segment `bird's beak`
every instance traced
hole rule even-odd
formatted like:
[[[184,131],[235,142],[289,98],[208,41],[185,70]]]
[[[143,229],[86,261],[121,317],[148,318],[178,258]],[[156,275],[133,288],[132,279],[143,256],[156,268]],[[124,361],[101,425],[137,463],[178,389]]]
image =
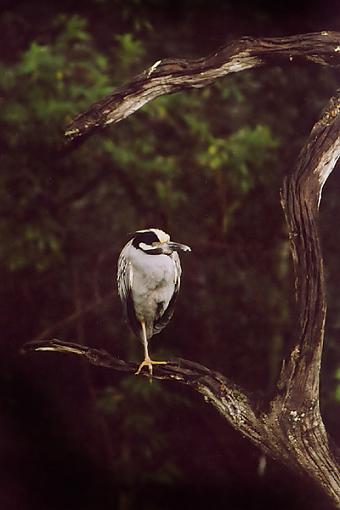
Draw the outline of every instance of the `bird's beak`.
[[[171,242],[163,243],[165,244],[167,249],[172,252],[175,251],[179,251],[190,252],[191,250],[192,249],[188,246],[183,244],[169,241]]]

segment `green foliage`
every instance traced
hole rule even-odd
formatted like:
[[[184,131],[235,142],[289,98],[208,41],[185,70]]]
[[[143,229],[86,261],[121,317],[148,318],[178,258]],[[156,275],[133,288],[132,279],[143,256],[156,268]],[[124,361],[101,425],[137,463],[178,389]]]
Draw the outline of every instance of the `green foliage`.
[[[116,58],[120,60],[121,66],[121,71],[130,72],[133,67],[140,62],[145,53],[142,43],[134,38],[133,34],[129,33],[123,33],[115,36],[118,46],[116,52]]]
[[[75,111],[109,92],[108,67],[107,58],[95,49],[91,36],[87,31],[85,20],[77,16],[69,18],[62,16],[55,21],[56,40],[44,45],[32,42],[22,54],[16,65],[9,67],[2,65],[0,88],[3,99],[0,106],[2,133],[2,142],[6,148],[2,162],[5,172],[1,180],[2,206],[7,211],[12,210],[14,216],[2,218],[0,226],[2,237],[7,240],[2,246],[1,256],[10,270],[33,266],[40,271],[46,269],[61,257],[65,233],[61,227],[62,217],[57,211],[59,199],[70,186],[66,179],[62,183],[58,176],[70,170],[72,165],[58,158],[57,148],[61,143],[60,133],[63,125]],[[13,161],[12,151],[18,154]]]
[[[217,172],[222,169],[230,175],[228,182],[231,186],[232,191],[246,193],[251,189],[256,179],[253,178],[254,172],[266,168],[266,164],[273,160],[273,149],[277,149],[278,143],[272,135],[268,126],[259,125],[254,128],[247,127],[243,127],[226,138],[218,138],[210,137],[209,142],[209,146],[206,151],[197,154],[198,161],[202,167],[213,172]],[[268,176],[261,173],[261,177],[264,183]]]
[[[335,376],[336,382],[337,380],[337,385],[335,391],[335,398],[339,403],[340,401],[340,369],[339,367],[336,371]]]

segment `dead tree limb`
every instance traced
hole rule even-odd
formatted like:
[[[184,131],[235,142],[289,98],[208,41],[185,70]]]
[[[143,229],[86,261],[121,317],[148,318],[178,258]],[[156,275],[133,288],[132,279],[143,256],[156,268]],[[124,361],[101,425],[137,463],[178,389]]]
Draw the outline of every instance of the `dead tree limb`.
[[[164,380],[171,380],[183,383],[191,387],[203,395],[206,402],[209,402],[219,410],[231,425],[267,453],[271,453],[262,437],[262,425],[258,418],[258,413],[253,399],[246,391],[240,388],[221,374],[193,361],[178,358],[169,361],[164,365],[157,365],[153,373],[153,378]],[[37,351],[44,352],[57,352],[73,354],[84,358],[90,363],[94,365],[134,374],[138,368],[139,364],[128,362],[117,358],[105,351],[92,348],[73,343],[53,339],[45,342],[30,342],[24,345],[22,352],[25,353]],[[147,371],[140,374],[149,377]]]
[[[154,366],[154,377],[178,381],[192,387],[217,409],[230,424],[267,454],[313,480],[336,506],[340,509],[340,485],[336,451],[331,445],[322,420],[319,403],[319,381],[326,312],[326,299],[322,257],[318,229],[318,213],[322,188],[340,156],[340,92],[327,105],[300,154],[296,170],[285,180],[281,198],[288,229],[294,266],[296,295],[299,316],[298,333],[290,354],[283,364],[274,397],[269,400],[255,398],[220,374],[194,362],[180,359],[171,361],[166,365]],[[340,33],[322,32],[283,38],[269,39],[243,38],[227,46],[208,58],[190,61],[180,60],[163,60],[158,62],[127,85],[96,104],[76,118],[65,134],[72,139],[89,133],[94,129],[123,119],[157,96],[192,87],[202,87],[229,73],[267,64],[290,62],[296,60],[308,60],[325,65],[339,65]],[[136,369],[136,365],[118,359],[106,352],[56,340],[26,344],[24,351],[54,351],[78,355],[95,365],[133,373]]]
[[[191,88],[201,88],[211,84],[217,79],[244,70],[262,66],[279,65],[295,63],[303,61],[325,65],[336,66],[340,65],[340,33],[326,31],[322,32],[274,38],[261,38],[243,37],[219,49],[213,54],[203,58],[187,60],[183,59],[161,59],[133,79],[127,84],[117,89],[111,94],[95,103],[85,112],[77,116],[66,129],[65,135],[68,140],[72,141],[88,135],[97,128],[102,128],[112,123],[116,123],[127,117],[147,103],[160,96]]]
[[[312,130],[308,140],[300,154],[296,170],[285,179],[282,194],[282,205],[285,213],[294,267],[296,298],[299,316],[298,336],[290,355],[283,365],[277,387],[279,391],[272,401],[267,423],[277,421],[273,429],[278,442],[285,445],[287,460],[311,475],[340,507],[340,489],[339,468],[336,461],[335,452],[331,450],[320,412],[319,399],[320,372],[327,304],[326,299],[323,262],[318,229],[318,219],[322,188],[340,156],[340,90],[331,99]],[[280,445],[279,450],[283,453]]]

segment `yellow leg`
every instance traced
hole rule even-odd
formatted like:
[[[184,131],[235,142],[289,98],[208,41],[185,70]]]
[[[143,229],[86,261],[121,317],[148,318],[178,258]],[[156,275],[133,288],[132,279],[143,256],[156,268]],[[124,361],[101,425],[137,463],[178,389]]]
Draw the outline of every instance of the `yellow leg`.
[[[143,337],[144,354],[144,358],[143,362],[139,365],[138,370],[134,373],[137,375],[139,374],[144,366],[148,366],[150,376],[152,376],[152,365],[162,364],[166,364],[168,362],[164,361],[154,361],[149,357],[148,348],[148,343],[146,331],[145,322],[143,321],[141,322]]]

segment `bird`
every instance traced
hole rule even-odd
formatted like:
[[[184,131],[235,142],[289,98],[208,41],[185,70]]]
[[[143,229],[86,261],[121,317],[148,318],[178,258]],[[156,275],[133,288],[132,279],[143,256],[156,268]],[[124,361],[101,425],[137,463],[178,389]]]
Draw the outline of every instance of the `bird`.
[[[154,361],[149,357],[148,343],[151,337],[163,330],[172,318],[176,299],[179,291],[182,271],[178,252],[190,252],[191,248],[186,245],[170,241],[170,235],[158,228],[149,228],[134,232],[131,239],[123,248],[118,259],[117,281],[119,296],[122,302],[124,315],[132,330],[142,343],[144,348],[144,360],[139,366],[136,374],[140,373],[144,367],[148,367],[150,378],[153,374],[152,366],[158,364],[166,364],[166,361]]]

